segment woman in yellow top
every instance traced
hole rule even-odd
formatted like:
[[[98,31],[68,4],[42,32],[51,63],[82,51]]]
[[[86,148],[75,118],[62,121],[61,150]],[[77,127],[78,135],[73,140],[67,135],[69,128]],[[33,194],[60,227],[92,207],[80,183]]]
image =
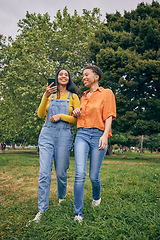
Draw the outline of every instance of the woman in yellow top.
[[[67,70],[59,70],[56,74],[55,78],[55,82],[57,86],[52,87],[51,83],[48,87],[48,83],[40,105],[38,111],[38,115],[41,119],[46,116],[46,121],[42,128],[39,138],[38,145],[39,145],[40,167],[39,183],[38,212],[35,217],[32,221],[38,222],[43,212],[47,210],[49,206],[49,198],[51,177],[51,173],[53,161],[55,168],[57,180],[57,196],[59,200],[59,204],[64,199],[66,195],[67,181],[67,171],[69,164],[70,152],[73,146],[73,132],[70,123],[76,123],[76,118],[71,115],[74,109],[80,107],[80,103],[77,90],[75,85],[72,80],[70,74]]]

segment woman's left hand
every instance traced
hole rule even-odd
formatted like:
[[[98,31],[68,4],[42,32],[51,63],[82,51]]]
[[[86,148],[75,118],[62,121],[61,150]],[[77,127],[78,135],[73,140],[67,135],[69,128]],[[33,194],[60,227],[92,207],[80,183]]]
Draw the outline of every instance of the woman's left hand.
[[[79,108],[74,109],[72,113],[73,117],[76,117],[74,118],[81,116],[81,112],[82,108],[81,107]]]
[[[56,114],[58,115],[54,115],[49,119],[53,122],[57,122],[61,119],[62,115],[63,114]]]
[[[99,149],[97,150],[105,150],[107,148],[108,140],[108,136],[111,126],[112,120],[112,116],[109,116],[105,121],[105,130],[99,141]]]
[[[107,148],[108,140],[108,135],[104,134],[103,134],[100,139],[99,142],[99,149],[97,150],[105,150]]]

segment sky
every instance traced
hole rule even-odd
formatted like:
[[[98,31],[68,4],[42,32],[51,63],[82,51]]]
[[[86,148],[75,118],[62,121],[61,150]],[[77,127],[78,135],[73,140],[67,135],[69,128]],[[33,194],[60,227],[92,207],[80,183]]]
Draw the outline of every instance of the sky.
[[[12,36],[14,39],[18,32],[17,33],[18,28],[17,24],[21,19],[25,18],[26,12],[32,13],[41,14],[48,12],[50,16],[52,21],[58,10],[64,11],[63,10],[66,5],[69,13],[72,15],[74,14],[74,10],[77,10],[78,14],[82,16],[83,9],[92,11],[94,7],[99,8],[102,15],[102,19],[106,19],[105,18],[106,11],[108,13],[114,13],[118,10],[122,15],[125,9],[127,11],[135,10],[140,2],[144,2],[150,4],[152,3],[152,0],[0,0],[0,34],[7,36]],[[159,2],[160,0],[156,0]]]

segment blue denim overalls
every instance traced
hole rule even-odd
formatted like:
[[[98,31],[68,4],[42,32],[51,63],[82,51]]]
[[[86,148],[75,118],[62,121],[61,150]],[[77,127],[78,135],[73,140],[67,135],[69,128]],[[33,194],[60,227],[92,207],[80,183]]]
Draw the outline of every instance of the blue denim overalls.
[[[49,198],[51,177],[52,165],[54,159],[54,164],[56,173],[57,181],[57,197],[60,199],[64,199],[66,194],[67,182],[67,171],[69,164],[70,152],[73,146],[73,136],[72,129],[68,122],[62,121],[54,122],[56,123],[51,122],[50,118],[54,115],[61,113],[69,115],[69,104],[70,98],[72,93],[69,92],[67,100],[61,100],[53,99],[54,95],[52,93],[52,98],[49,106],[47,118],[46,122],[43,126],[40,134],[38,144],[39,144],[40,166],[39,184],[38,191],[39,189],[38,208],[39,212],[42,212],[48,209],[49,205]]]

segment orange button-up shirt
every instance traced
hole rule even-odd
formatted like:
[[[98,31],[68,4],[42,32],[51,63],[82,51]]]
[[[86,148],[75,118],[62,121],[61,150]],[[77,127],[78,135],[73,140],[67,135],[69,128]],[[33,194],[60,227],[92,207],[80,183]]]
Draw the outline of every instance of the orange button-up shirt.
[[[105,89],[101,87],[99,87],[96,91],[95,90],[89,98],[87,96],[87,92],[88,94],[89,90],[84,92],[82,97],[80,101],[81,101],[81,110],[82,116],[78,117],[77,124],[77,128],[82,128],[80,127],[87,128],[97,128],[104,131],[105,127],[105,121],[108,117],[112,116],[113,121],[116,117],[116,107],[115,98],[113,92],[109,89]],[[110,130],[108,137],[109,138],[112,136],[111,129]]]

